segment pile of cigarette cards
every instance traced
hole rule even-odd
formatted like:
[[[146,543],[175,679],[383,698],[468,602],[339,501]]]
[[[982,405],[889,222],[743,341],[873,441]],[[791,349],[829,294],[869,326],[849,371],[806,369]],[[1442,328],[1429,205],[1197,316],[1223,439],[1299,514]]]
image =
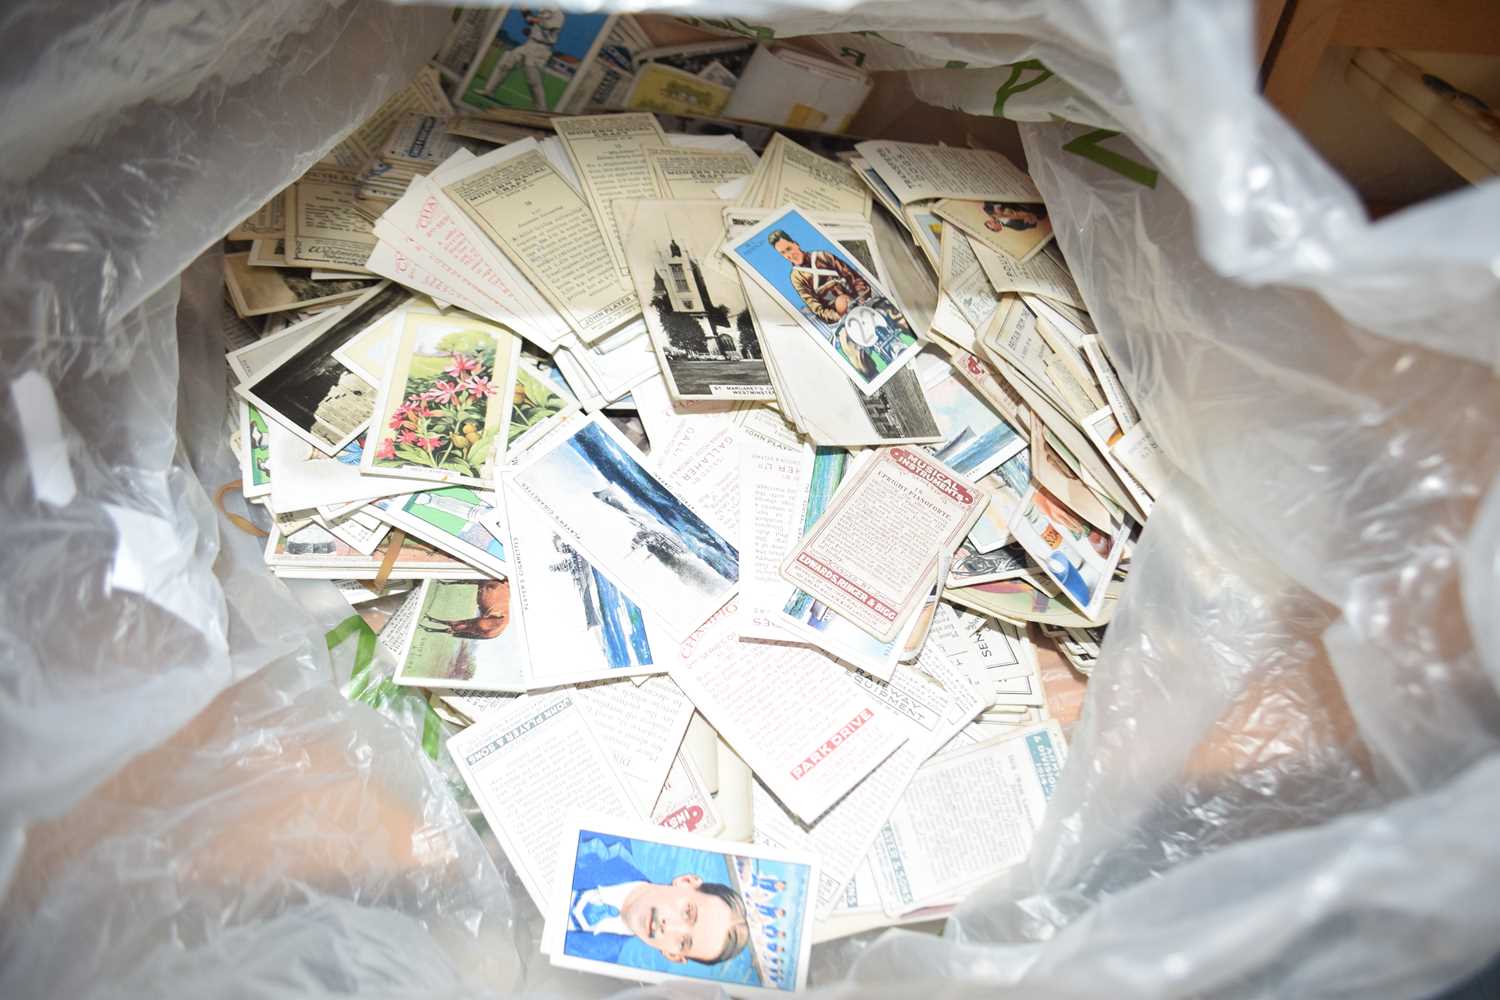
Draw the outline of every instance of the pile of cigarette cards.
[[[1154,438],[1123,387],[1053,235],[1045,200],[1025,172],[995,151],[837,138],[638,111],[485,121],[457,114],[431,66],[308,172],[231,232],[223,254],[234,420],[244,498],[264,509],[265,563],[279,578],[330,580],[375,623],[396,684],[424,690],[452,760],[546,924],[541,948],[553,964],[631,980],[706,979],[736,995],[804,986],[812,944],[879,927],[941,918],[977,886],[1024,860],[1068,751],[1038,665],[1050,657],[1066,677],[1091,670],[1128,569],[1133,541],[1169,477]]]

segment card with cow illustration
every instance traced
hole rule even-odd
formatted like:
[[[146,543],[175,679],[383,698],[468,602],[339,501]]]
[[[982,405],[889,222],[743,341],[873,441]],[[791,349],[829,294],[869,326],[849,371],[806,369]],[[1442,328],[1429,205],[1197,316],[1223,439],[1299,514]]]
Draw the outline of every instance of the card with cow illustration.
[[[405,637],[394,683],[433,689],[461,689],[504,692],[525,690],[527,648],[521,616],[515,612],[510,581],[490,579],[474,582],[425,581],[421,590],[403,606],[388,627],[404,628]]]

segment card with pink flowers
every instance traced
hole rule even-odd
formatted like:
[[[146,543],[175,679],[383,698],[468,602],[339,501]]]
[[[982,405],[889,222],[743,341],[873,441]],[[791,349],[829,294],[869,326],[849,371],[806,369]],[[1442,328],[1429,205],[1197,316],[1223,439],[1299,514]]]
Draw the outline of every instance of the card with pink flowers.
[[[361,466],[364,472],[486,487],[494,482],[494,469],[505,451],[521,341],[513,332],[459,312],[443,315],[412,311],[404,316],[400,339],[388,357]]]

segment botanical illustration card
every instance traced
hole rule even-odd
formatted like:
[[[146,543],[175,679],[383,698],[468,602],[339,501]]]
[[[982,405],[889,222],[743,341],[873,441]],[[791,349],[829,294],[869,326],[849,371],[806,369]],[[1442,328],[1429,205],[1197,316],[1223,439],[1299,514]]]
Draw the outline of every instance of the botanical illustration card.
[[[460,313],[437,315],[414,312],[406,314],[400,341],[388,361],[376,403],[374,420],[361,465],[364,472],[486,487],[492,486],[494,466],[504,451],[521,339],[506,329]]]

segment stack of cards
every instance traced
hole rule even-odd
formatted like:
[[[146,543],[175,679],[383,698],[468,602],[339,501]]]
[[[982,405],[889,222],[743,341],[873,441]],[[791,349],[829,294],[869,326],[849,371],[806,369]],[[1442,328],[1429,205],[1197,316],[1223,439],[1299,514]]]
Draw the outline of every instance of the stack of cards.
[[[727,40],[704,33],[699,41],[682,42],[684,26],[670,22],[665,29],[674,44],[654,44],[647,18],[542,8],[459,9],[448,36],[432,63],[451,87],[453,103],[472,112],[493,115],[507,110],[580,113],[627,109],[661,113],[716,116],[842,131],[859,109],[873,84],[864,71],[797,49],[768,48],[742,39]]]
[[[638,111],[528,119],[522,127],[452,118],[440,82],[472,110],[625,107],[681,74],[726,91],[768,51],[742,41],[650,48],[646,19],[516,9],[461,13],[434,64],[311,172],[236,229],[225,249],[226,323],[244,497],[265,512],[267,566],[283,579],[329,579],[375,625],[391,682],[423,692],[429,719],[546,925],[541,948],[555,965],[639,981],[704,980],[736,994],[802,989],[815,941],[945,915],[972,889],[1024,860],[1067,752],[1042,679],[1052,648],[1084,674],[1097,662],[1137,529],[1171,479],[1162,452],[1120,378],[1046,225],[1046,209],[1028,178],[997,153],[893,143],[803,142],[734,125],[719,131]]]

